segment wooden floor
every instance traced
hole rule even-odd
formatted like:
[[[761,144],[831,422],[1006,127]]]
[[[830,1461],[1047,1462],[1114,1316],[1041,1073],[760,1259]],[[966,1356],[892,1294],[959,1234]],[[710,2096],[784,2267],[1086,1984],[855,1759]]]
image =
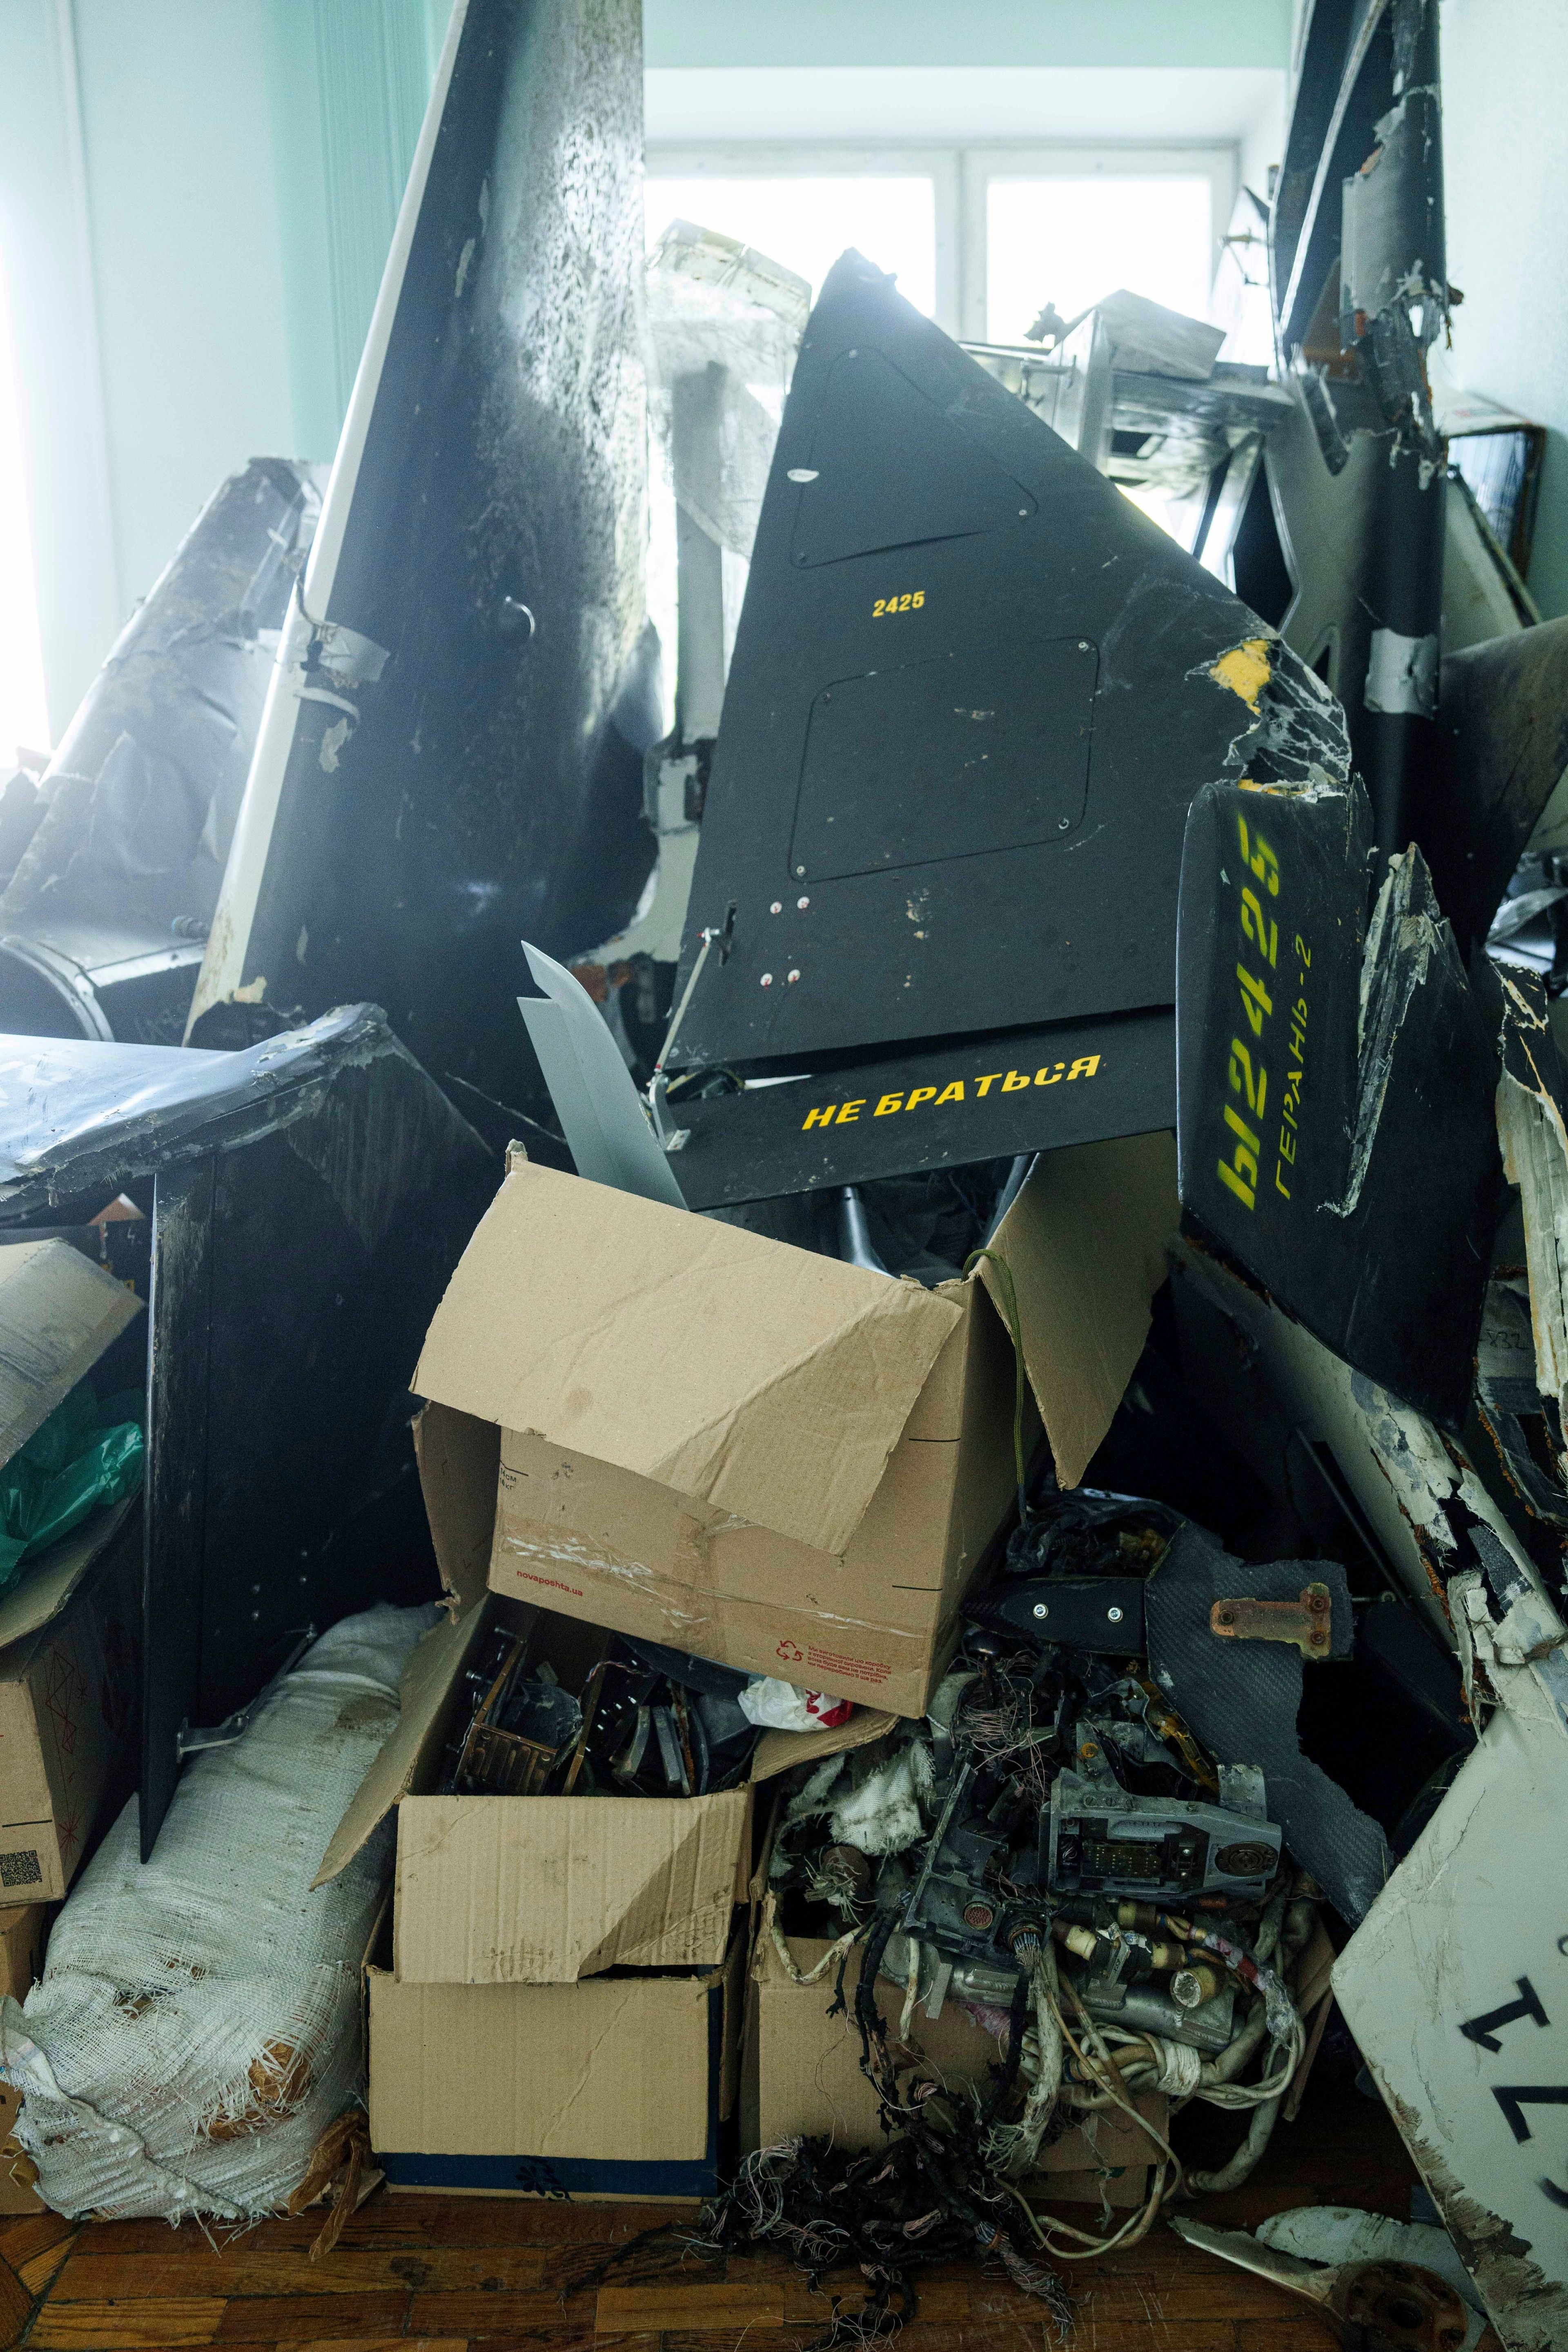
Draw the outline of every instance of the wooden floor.
[[[195,2227],[126,2221],[76,2228],[48,2213],[0,2223],[0,2346],[54,2352],[171,2352],[177,2347],[240,2345],[295,2352],[796,2352],[827,2324],[828,2307],[785,2265],[747,2258],[711,2272],[666,2243],[644,2251],[596,2288],[574,2286],[599,2254],[668,2214],[644,2208],[389,2194],[381,2189],[349,2223],[336,2252],[312,2265],[307,2252],[320,2219],[267,2222],[216,2252]],[[1329,2352],[1336,2338],[1308,2308],[1265,2283],[1192,2252],[1162,2225],[1139,2246],[1075,2269],[1072,2286],[1079,2300],[1072,2352]],[[1413,2173],[1383,2112],[1346,2089],[1331,2100],[1312,2095],[1296,2125],[1280,2126],[1258,2176],[1233,2197],[1205,2200],[1203,2219],[1244,2228],[1299,2203],[1348,2203],[1408,2219]],[[1040,2352],[1047,2341],[1039,2311],[1000,2274],[973,2267],[924,2273],[920,2315],[896,2339],[900,2352]]]

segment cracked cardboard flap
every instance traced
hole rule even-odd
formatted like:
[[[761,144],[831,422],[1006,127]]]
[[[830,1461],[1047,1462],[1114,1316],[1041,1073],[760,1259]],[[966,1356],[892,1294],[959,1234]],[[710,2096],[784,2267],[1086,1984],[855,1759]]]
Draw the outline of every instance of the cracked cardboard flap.
[[[620,1966],[651,1968],[715,1967],[723,1960],[750,1855],[751,1794],[743,1788],[706,1797],[594,1801],[574,1797],[409,1797],[399,1806],[394,1973],[405,1982],[566,1983]]]
[[[483,1598],[477,1604],[437,1624],[415,1647],[402,1673],[399,1719],[371,1765],[333,1833],[311,1885],[320,1886],[337,1876],[401,1801],[429,1770],[446,1736],[450,1707],[470,1651],[491,1612]]]
[[[427,1517],[447,1609],[456,1616],[471,1608],[486,1592],[494,1531],[500,1433],[493,1423],[432,1403],[426,1406],[414,1423],[415,1448]]]
[[[1149,1333],[1152,1299],[1166,1277],[1166,1250],[1180,1223],[1174,1147],[1169,1133],[1152,1133],[1043,1154],[990,1244],[1011,1273],[1026,1373],[1063,1486],[1077,1485],[1110,1427]],[[1009,1323],[1005,1285],[988,1258],[981,1262],[981,1277],[1005,1327]]]
[[[112,1276],[63,1240],[15,1243],[0,1249],[0,1467],[8,1463],[115,1339],[142,1309],[142,1302]]]
[[[864,1514],[926,1378],[962,1311],[952,1300],[823,1256],[529,1163],[510,1174],[467,1249],[430,1328],[413,1384],[419,1394],[473,1416],[604,1460],[726,1512],[830,1552],[842,1553]]]
[[[141,1507],[139,1495],[98,1511],[83,1525],[41,1554],[22,1580],[0,1601],[0,1653],[27,1638],[61,1612],[110,1545],[130,1516]]]
[[[750,1778],[752,1786],[760,1785],[797,1766],[818,1763],[831,1755],[847,1752],[870,1744],[898,1727],[902,1718],[894,1714],[858,1705],[848,1721],[841,1726],[805,1732],[770,1729],[763,1732],[752,1759]]]

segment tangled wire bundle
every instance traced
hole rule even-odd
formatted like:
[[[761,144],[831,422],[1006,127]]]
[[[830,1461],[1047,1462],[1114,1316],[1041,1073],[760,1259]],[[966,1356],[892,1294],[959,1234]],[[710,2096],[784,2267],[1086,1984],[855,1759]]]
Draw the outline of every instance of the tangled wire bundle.
[[[871,1930],[853,2001],[863,2069],[878,2095],[887,2143],[869,2153],[844,2149],[824,2137],[794,2139],[748,2157],[732,2184],[703,2209],[691,2244],[707,2256],[763,2246],[786,2252],[816,2286],[831,2271],[858,2268],[869,2291],[855,2305],[835,2294],[831,2324],[808,2352],[831,2352],[892,2334],[919,2308],[914,2275],[921,2266],[994,2255],[1020,2288],[1042,2303],[1061,2337],[1070,2323],[1071,2306],[1059,2277],[1039,2259],[1037,2232],[1024,2199],[1005,2179],[987,2147],[992,2122],[1016,2082],[1020,2032],[1011,2034],[1009,2053],[980,2112],[923,2079],[900,2091],[875,1992],[878,1967],[894,1922],[885,1915]],[[846,1953],[841,1958],[836,2010],[843,2010]]]

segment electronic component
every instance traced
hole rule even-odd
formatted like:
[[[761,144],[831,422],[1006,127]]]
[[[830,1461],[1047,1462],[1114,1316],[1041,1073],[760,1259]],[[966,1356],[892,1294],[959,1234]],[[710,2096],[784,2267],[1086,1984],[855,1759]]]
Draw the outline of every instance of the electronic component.
[[[1220,1895],[1243,1903],[1261,1900],[1279,1866],[1281,1836],[1276,1825],[1213,1805],[1131,1794],[1107,1774],[1091,1777],[1063,1769],[1053,1784],[1047,1819],[1042,1825],[1048,1838],[1047,1880],[1053,1895],[1124,1895],[1178,1905],[1200,1895]]]

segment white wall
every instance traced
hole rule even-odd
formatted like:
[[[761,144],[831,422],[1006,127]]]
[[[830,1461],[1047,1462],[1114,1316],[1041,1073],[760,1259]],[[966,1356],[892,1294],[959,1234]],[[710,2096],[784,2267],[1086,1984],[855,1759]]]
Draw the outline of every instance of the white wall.
[[[0,0],[0,238],[9,297],[51,736],[57,740],[116,633],[219,480],[257,454],[331,458],[399,203],[447,11],[446,0]]]
[[[75,52],[69,17],[48,0],[4,0],[0,7],[0,231],[50,731],[57,738],[121,623],[121,610],[106,448],[90,230],[81,146]],[[0,561],[19,561],[14,551],[0,551]]]
[[[295,435],[289,347],[279,329],[285,301],[271,123],[266,102],[266,0],[158,0],[157,7],[125,5],[125,0],[76,0],[77,39],[118,577],[123,612],[153,584],[179,536],[220,479],[252,454],[290,454]]]
[[[1529,581],[1546,614],[1568,614],[1568,0],[1442,0],[1441,26],[1449,277],[1466,297],[1454,317],[1452,370],[1462,384],[1530,415],[1551,428]]]

